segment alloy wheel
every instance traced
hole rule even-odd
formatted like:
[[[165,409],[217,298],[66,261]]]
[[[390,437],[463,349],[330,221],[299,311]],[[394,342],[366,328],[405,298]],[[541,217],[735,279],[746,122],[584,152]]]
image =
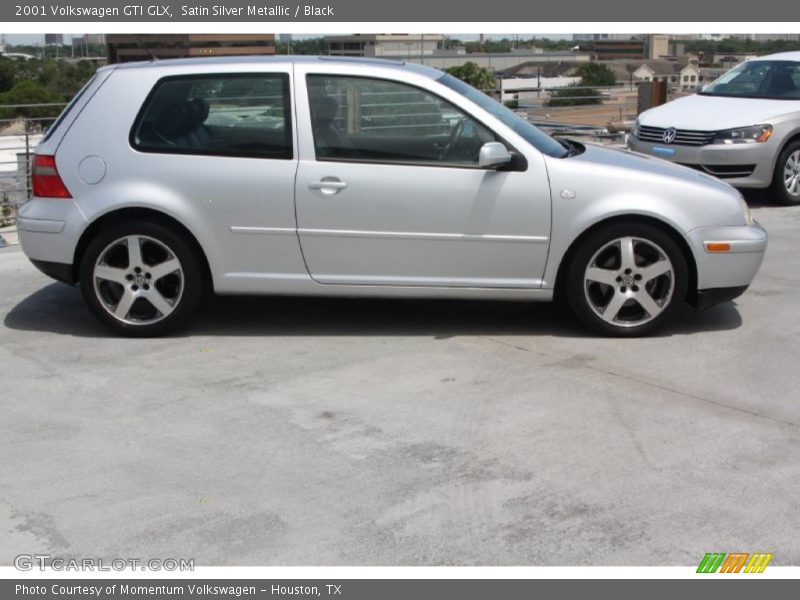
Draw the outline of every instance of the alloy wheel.
[[[785,163],[783,175],[783,181],[785,189],[791,196],[800,198],[800,150],[797,150],[789,155]]]
[[[584,293],[589,306],[596,315],[609,324],[618,327],[634,327],[642,325],[656,318],[670,305],[675,289],[675,270],[667,254],[658,244],[646,239],[628,236],[614,239],[601,247],[588,262],[584,275]]]
[[[183,268],[175,253],[164,243],[151,237],[142,235],[130,235],[111,242],[100,252],[91,274],[96,296],[105,310],[116,319],[130,325],[147,325],[159,322],[171,314],[181,301],[185,285]]]

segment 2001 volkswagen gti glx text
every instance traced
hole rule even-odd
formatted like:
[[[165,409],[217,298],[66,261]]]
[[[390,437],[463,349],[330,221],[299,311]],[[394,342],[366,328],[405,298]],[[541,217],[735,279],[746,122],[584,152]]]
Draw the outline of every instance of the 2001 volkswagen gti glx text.
[[[606,335],[644,335],[658,326],[685,300],[701,308],[739,296],[752,281],[762,261],[768,238],[735,188],[700,172],[629,152],[551,138],[488,96],[435,69],[393,61],[279,57],[271,58],[195,59],[116,65],[100,69],[39,143],[32,171],[33,198],[19,209],[18,226],[23,250],[43,273],[80,287],[92,314],[119,334],[156,336],[186,322],[208,288],[219,294],[270,294],[551,300],[557,292],[587,326]]]

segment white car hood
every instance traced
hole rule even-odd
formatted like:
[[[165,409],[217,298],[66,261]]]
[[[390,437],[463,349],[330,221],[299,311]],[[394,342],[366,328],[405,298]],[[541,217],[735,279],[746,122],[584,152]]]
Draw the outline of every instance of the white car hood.
[[[629,151],[625,149],[614,148],[594,143],[585,143],[585,152],[567,159],[557,159],[565,162],[578,164],[588,162],[597,165],[632,171],[641,176],[649,177],[658,176],[678,179],[688,183],[714,188],[724,193],[738,195],[730,185],[721,180],[696,170],[667,161],[660,158]]]
[[[778,100],[691,95],[648,110],[640,115],[639,120],[642,125],[664,128],[671,127],[704,131],[713,131],[768,123],[772,119],[784,114],[800,112],[800,100]]]

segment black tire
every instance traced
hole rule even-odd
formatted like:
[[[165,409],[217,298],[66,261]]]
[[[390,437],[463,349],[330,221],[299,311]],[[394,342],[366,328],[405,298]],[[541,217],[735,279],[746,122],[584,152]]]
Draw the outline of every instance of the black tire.
[[[596,333],[616,337],[636,337],[651,333],[668,320],[687,295],[689,270],[683,253],[674,239],[657,226],[632,222],[617,222],[592,232],[581,240],[566,269],[565,293],[572,311],[579,320]],[[618,294],[621,302],[625,293],[633,294],[634,290],[638,297],[647,300],[641,293],[654,300],[661,312],[652,317],[635,298],[627,299],[612,316],[612,323],[598,312],[611,306],[611,300]],[[621,245],[624,239],[630,239],[637,267],[627,273],[621,265]],[[604,260],[603,273],[607,270],[615,276],[610,285],[587,280],[589,266],[597,267]],[[659,268],[663,268],[662,259],[668,259],[671,271],[643,283],[646,266],[659,262]],[[615,256],[618,243],[620,250],[619,265]],[[605,299],[605,307],[601,306]]]
[[[771,190],[776,201],[784,205],[800,205],[800,191],[795,194],[791,194],[784,183],[784,172],[791,156],[797,161],[800,151],[800,140],[795,140],[787,145],[780,154],[776,163]],[[800,190],[800,184],[798,188]]]
[[[133,220],[105,228],[90,242],[80,261],[79,283],[82,293],[90,311],[100,322],[117,334],[133,337],[154,337],[163,335],[185,325],[196,310],[204,295],[204,270],[194,247],[184,236],[165,225],[147,220]],[[142,257],[140,273],[134,273],[124,238],[135,238]],[[124,271],[125,279],[120,282],[95,276],[95,268],[102,253],[103,257],[102,267],[111,267],[116,275]],[[179,270],[152,280],[157,273],[150,274],[149,270],[158,268],[160,260],[163,264],[177,258]],[[140,294],[160,294],[133,300],[128,309],[119,307],[124,293],[134,298],[132,290]],[[119,310],[125,310],[124,319],[111,314],[115,298]],[[148,301],[150,297],[160,300],[167,299],[167,305]],[[161,313],[155,304],[167,307]]]

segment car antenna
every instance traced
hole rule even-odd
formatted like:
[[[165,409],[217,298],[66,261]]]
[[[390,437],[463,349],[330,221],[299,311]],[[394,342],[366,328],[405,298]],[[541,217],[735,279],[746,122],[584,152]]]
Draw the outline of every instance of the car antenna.
[[[159,60],[152,52],[143,41],[141,38],[141,36],[137,36],[137,41],[140,46],[145,50],[152,61],[156,61]]]

